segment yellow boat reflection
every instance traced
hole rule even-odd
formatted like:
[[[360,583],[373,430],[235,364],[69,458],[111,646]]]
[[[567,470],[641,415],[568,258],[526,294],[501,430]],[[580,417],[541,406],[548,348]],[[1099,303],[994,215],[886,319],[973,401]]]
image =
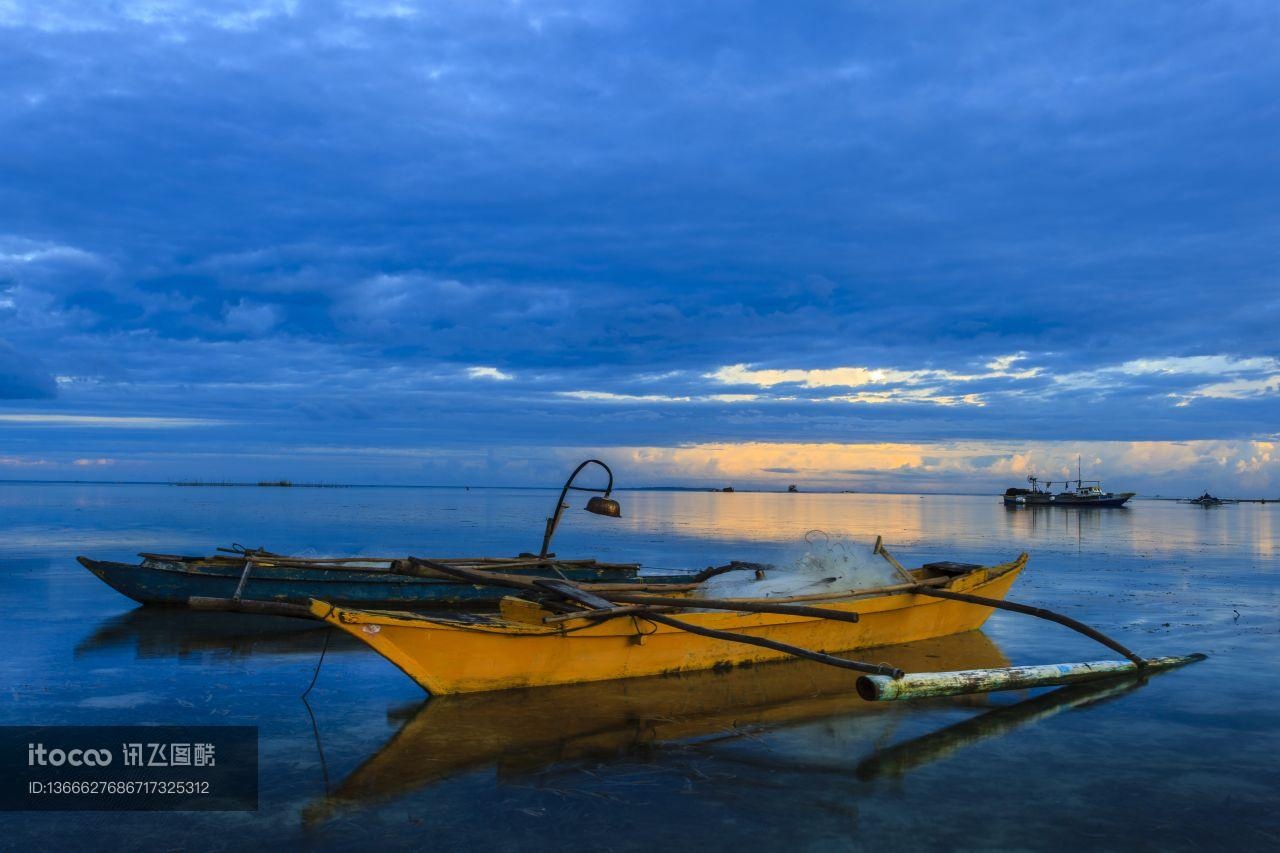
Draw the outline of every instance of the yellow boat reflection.
[[[429,699],[389,742],[347,777],[332,793],[303,811],[308,824],[325,820],[343,809],[388,800],[461,773],[493,766],[501,773],[527,771],[561,760],[620,755],[641,745],[684,740],[749,727],[790,725],[836,716],[909,714],[904,706],[862,701],[854,690],[855,674],[821,664],[793,660],[730,670],[478,694],[450,695]],[[961,669],[1008,666],[1009,661],[984,633],[975,631],[876,650],[886,659],[915,670]],[[987,697],[967,697],[950,703],[986,705]]]

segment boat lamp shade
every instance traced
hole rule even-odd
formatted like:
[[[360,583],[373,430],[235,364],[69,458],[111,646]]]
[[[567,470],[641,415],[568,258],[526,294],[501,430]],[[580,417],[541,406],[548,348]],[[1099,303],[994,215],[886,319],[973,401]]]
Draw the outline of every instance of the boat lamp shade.
[[[620,502],[608,497],[598,496],[593,496],[588,501],[585,507],[585,511],[595,514],[615,518],[621,517]]]

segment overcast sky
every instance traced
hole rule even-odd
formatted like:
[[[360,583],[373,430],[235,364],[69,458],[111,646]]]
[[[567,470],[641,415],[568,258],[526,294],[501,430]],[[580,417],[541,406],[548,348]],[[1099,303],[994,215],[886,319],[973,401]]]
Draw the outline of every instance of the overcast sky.
[[[1280,493],[1280,11],[1274,3],[490,3],[120,0],[109,4],[0,0],[0,479],[275,479],[387,483],[552,484],[586,452],[616,463],[623,485],[670,483],[982,491],[1083,464],[1114,489]]]

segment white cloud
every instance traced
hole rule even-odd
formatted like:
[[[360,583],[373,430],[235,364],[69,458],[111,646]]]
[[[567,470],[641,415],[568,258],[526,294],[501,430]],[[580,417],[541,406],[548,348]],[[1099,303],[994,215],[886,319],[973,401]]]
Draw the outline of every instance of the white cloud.
[[[1280,394],[1280,372],[1256,379],[1236,379],[1204,385],[1181,394],[1172,394],[1178,401],[1177,406],[1182,407],[1189,406],[1195,399],[1245,399]]]
[[[750,364],[736,364],[720,368],[704,376],[725,384],[771,387],[782,384],[798,384],[806,388],[853,387],[890,382],[912,382],[925,371],[904,371],[858,367],[843,367],[824,369],[754,369]]]
[[[2,235],[0,239],[0,268],[13,267],[20,265],[66,262],[85,264],[98,264],[102,261],[97,255],[75,247],[46,241],[33,240],[13,235]]]
[[[298,5],[297,0],[221,0],[217,2],[181,0],[123,0],[108,4],[87,4],[57,0],[0,0],[0,26],[29,28],[51,33],[69,33],[118,30],[133,24],[167,29],[206,26],[237,32],[251,31],[270,19],[295,15]]]
[[[1220,354],[1207,356],[1148,358],[1132,360],[1122,364],[1116,369],[1123,373],[1134,375],[1159,374],[1170,375],[1193,374],[1231,374],[1249,371],[1267,370],[1272,371],[1280,370],[1280,360],[1262,357],[1253,357],[1241,358]]]
[[[728,385],[752,385],[762,388],[771,388],[781,385],[795,385],[811,389],[842,388],[857,389],[881,385],[883,390],[862,391],[819,398],[815,402],[886,404],[891,403],[928,403],[936,405],[985,406],[987,401],[978,393],[954,393],[944,386],[1000,378],[1023,380],[1041,376],[1041,368],[1014,369],[1014,365],[1025,358],[1025,353],[996,356],[986,364],[986,372],[965,373],[936,369],[911,370],[857,366],[811,369],[758,369],[749,364],[736,364],[719,368],[703,377]]]
[[[509,381],[515,379],[514,375],[503,371],[495,367],[489,366],[473,366],[466,369],[467,376],[472,379],[484,379],[498,381]]]
[[[833,402],[879,404],[900,403],[930,403],[935,405],[950,406],[964,405],[979,407],[986,407],[986,402],[980,395],[974,394],[953,395],[944,393],[939,388],[907,388],[888,391],[868,391],[845,395],[838,395],[822,398],[817,402]]]
[[[49,413],[0,413],[0,423],[74,427],[125,428],[176,428],[221,425],[223,421],[211,419],[171,417],[144,417],[76,415]]]
[[[1025,380],[1040,378],[1052,380],[1052,387],[1010,385],[998,393],[1008,396],[1046,397],[1063,390],[1096,390],[1100,392],[1125,388],[1141,377],[1186,377],[1182,387],[1166,393],[1183,407],[1198,399],[1244,399],[1280,394],[1280,359],[1223,355],[1157,357],[1136,359],[1109,366],[1054,375],[1039,367],[1018,369],[1017,365],[1028,356],[1024,353],[998,355],[985,362],[985,371],[963,372],[941,369],[910,369],[851,366],[811,369],[778,369],[756,368],[749,364],[727,365],[703,376],[725,385],[747,385],[768,389],[787,384],[809,389],[850,388],[852,392],[813,399],[817,402],[880,403],[929,403],[939,405],[986,406],[989,400],[981,393],[965,393],[964,384],[990,379]]]
[[[674,403],[688,403],[709,402],[732,403],[756,401],[764,398],[754,394],[719,394],[688,396],[679,396],[655,394],[621,394],[609,392],[582,390],[555,392],[560,396],[585,401],[631,403],[655,402]]]
[[[41,467],[53,465],[51,461],[41,458],[36,458],[12,456],[0,456],[0,467]]]
[[[1280,359],[1265,357],[1240,357],[1219,354],[1206,356],[1177,356],[1135,359],[1113,366],[1064,374],[1054,377],[1055,385],[1075,389],[1106,389],[1126,386],[1131,377],[1186,377],[1185,387],[1169,392],[1168,396],[1176,400],[1179,407],[1184,407],[1198,399],[1248,399],[1280,393]]]
[[[962,373],[939,369],[918,369],[878,368],[855,366],[815,369],[757,369],[748,364],[728,365],[704,376],[725,384],[741,384],[771,387],[782,384],[797,384],[807,388],[847,387],[856,388],[872,385],[904,385],[908,386],[942,382],[969,382],[994,378],[1030,379],[1041,374],[1041,368],[1011,369],[1015,363],[1026,358],[1023,353],[998,356],[988,363],[986,372]]]

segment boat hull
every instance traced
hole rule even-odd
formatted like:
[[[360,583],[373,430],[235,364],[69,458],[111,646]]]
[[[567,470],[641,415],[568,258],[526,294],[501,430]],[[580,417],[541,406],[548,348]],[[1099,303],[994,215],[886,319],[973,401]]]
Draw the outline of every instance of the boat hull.
[[[527,602],[505,599],[503,617],[455,617],[349,610],[324,601],[312,601],[312,613],[366,642],[432,694],[465,693],[602,681],[752,664],[789,657],[775,650],[692,634],[673,627],[626,616],[599,622],[573,620],[550,627],[540,623],[541,608]],[[917,641],[975,630],[987,620],[992,608],[910,593],[823,602],[822,607],[858,613],[857,623],[793,615],[693,611],[680,613],[680,619],[702,627],[745,634],[830,653]],[[977,570],[956,578],[945,588],[1002,599],[1026,563],[1025,553],[1012,563]]]
[[[1046,496],[1030,495],[1004,496],[1003,501],[1006,507],[1039,507],[1090,508],[1123,507],[1136,493],[1121,493],[1104,497],[1092,498],[1082,498],[1071,495],[1058,495]]]
[[[300,604],[318,598],[350,606],[388,608],[459,607],[493,604],[505,593],[494,588],[380,571],[362,571],[284,566],[255,566],[240,596],[245,600]],[[148,605],[185,606],[192,597],[231,599],[238,587],[244,567],[233,562],[190,562],[147,560],[139,565],[79,558],[79,562],[107,585],[137,602]],[[617,581],[637,579],[634,570],[568,568],[562,571],[571,579],[585,581]],[[646,582],[688,580],[684,577],[644,578]]]

